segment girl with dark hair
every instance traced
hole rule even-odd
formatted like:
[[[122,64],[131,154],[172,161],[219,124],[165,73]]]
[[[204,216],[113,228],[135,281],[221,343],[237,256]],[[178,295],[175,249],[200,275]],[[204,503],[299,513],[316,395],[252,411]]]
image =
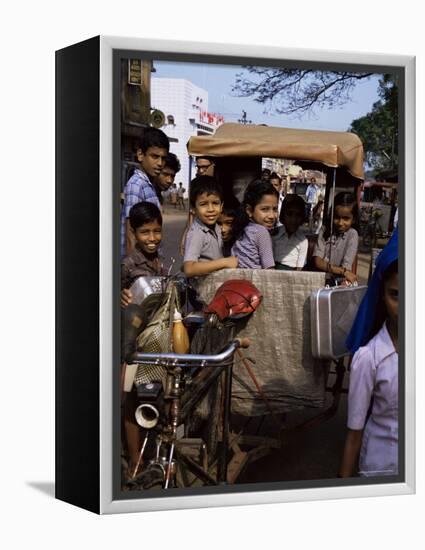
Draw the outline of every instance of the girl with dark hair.
[[[305,265],[308,249],[308,241],[304,233],[300,228],[305,220],[305,215],[306,205],[303,199],[299,196],[295,194],[288,194],[283,201],[280,216],[281,225],[272,237],[274,255],[276,264],[275,267],[279,270],[296,270],[301,271]]]
[[[348,401],[348,428],[339,477],[352,477],[358,463],[359,475],[366,476],[397,475],[398,471],[398,295],[399,291],[398,272],[398,235],[394,234],[391,240],[378,258],[376,268],[366,294],[361,304],[347,343],[351,352],[355,351],[351,367]]]
[[[319,233],[318,240],[313,253],[314,263],[316,269],[326,272],[334,276],[342,277],[349,282],[353,283],[357,281],[357,277],[353,271],[353,265],[356,259],[358,247],[358,227],[359,213],[357,203],[352,193],[343,192],[337,194],[334,201],[334,206],[333,225],[329,225],[329,216],[326,226],[322,228]]]
[[[270,182],[261,180],[256,180],[249,184],[245,192],[243,203],[243,212],[238,221],[238,226],[235,231],[236,239],[231,251],[232,255],[238,258],[238,268],[259,269],[273,268],[275,264],[270,233],[276,224],[278,213],[278,193]]]

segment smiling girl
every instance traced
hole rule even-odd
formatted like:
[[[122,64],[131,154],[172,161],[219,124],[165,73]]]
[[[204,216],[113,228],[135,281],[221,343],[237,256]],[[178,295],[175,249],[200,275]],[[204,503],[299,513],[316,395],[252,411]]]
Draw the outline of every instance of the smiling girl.
[[[358,225],[358,207],[354,195],[346,192],[342,192],[337,194],[334,201],[334,212],[333,227],[327,226],[320,231],[313,255],[315,268],[320,271],[324,271],[330,274],[338,277],[342,277],[349,282],[353,283],[357,281],[357,277],[352,269],[357,255],[358,245],[358,233],[356,229]]]
[[[240,220],[240,224],[235,243],[232,248],[232,255],[238,258],[238,268],[259,269],[266,269],[274,267],[275,264],[273,255],[272,242],[270,232],[274,227],[276,223],[278,214],[278,193],[271,183],[261,180],[256,180],[249,184],[245,192],[243,203],[244,213]]]

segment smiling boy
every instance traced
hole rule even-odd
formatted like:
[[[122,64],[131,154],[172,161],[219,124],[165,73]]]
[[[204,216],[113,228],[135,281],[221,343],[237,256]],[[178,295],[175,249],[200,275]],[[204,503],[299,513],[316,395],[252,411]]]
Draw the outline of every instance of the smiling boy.
[[[133,205],[143,201],[151,202],[160,208],[160,204],[155,187],[153,183],[154,179],[158,177],[164,167],[166,158],[169,150],[169,141],[166,135],[161,130],[154,128],[146,128],[141,139],[140,146],[137,151],[137,158],[140,164],[140,168],[136,168],[135,172],[128,181],[124,189],[124,203],[121,214],[121,255],[122,257],[131,252],[134,247],[134,241],[129,222],[129,214],[130,210]]]
[[[161,265],[158,254],[158,250],[162,239],[162,216],[157,206],[149,202],[144,202],[138,203],[131,208],[129,218],[131,230],[135,240],[135,245],[134,250],[121,260],[121,284],[122,292],[121,299],[126,298],[126,302],[121,305],[127,305],[131,300],[131,295],[128,290],[135,280],[142,276],[153,276],[161,274]]]
[[[122,337],[124,341],[128,341],[128,336],[125,332],[127,324],[124,310],[132,301],[131,285],[140,277],[151,276],[157,276],[162,274],[162,268],[158,252],[162,237],[162,217],[159,208],[150,202],[139,202],[131,208],[129,214],[130,227],[135,239],[135,246],[133,252],[121,260],[121,305],[123,309],[122,328]],[[134,411],[139,404],[134,391],[126,393],[124,404],[124,425],[127,448],[129,456],[129,466],[126,476],[131,477],[136,474],[141,441],[140,427],[135,420]],[[132,323],[140,319],[131,312],[130,317],[133,327],[137,327]]]
[[[184,273],[189,277],[202,276],[224,268],[237,268],[237,259],[233,257],[223,258],[223,245],[221,231],[217,221],[222,211],[223,203],[223,193],[221,187],[212,176],[197,176],[191,183],[190,192],[190,203],[192,212],[195,218],[188,231],[186,236],[184,260]]]

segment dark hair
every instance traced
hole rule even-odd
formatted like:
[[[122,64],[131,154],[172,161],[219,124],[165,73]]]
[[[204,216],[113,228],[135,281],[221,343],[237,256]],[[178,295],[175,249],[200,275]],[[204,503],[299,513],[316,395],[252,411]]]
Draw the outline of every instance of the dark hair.
[[[150,147],[156,147],[164,149],[169,151],[169,140],[165,133],[159,129],[151,127],[147,127],[149,128],[144,129],[143,134],[140,141],[140,147],[143,153],[146,153]]]
[[[179,160],[177,156],[173,153],[169,152],[166,157],[164,167],[168,167],[172,169],[175,173],[179,172],[181,168],[181,165]]]
[[[333,207],[335,212],[337,206],[350,207],[353,216],[353,220],[352,227],[358,231],[359,231],[359,210],[357,202],[353,193],[347,192],[339,192],[335,197]],[[328,215],[324,232],[324,239],[327,240],[332,233],[333,228],[329,226],[331,221],[331,217],[332,216]]]
[[[302,223],[306,222],[306,204],[302,197],[298,195],[294,194],[288,194],[285,198],[282,203],[279,220],[283,225],[283,219],[285,211],[289,208],[294,208],[298,210],[302,213],[303,219]]]
[[[250,206],[253,210],[257,204],[261,202],[263,195],[275,195],[278,199],[279,195],[274,187],[269,181],[261,180],[253,180],[247,187],[244,194],[243,203],[244,206]]]
[[[214,177],[206,175],[196,176],[191,182],[190,185],[190,191],[189,195],[191,207],[194,209],[197,197],[204,193],[210,194],[214,194],[220,197],[221,202],[223,199],[223,191],[221,186]]]
[[[281,177],[275,172],[272,172],[270,175],[269,180],[275,179],[279,179],[277,180],[281,181]]]
[[[222,213],[223,214],[234,217],[240,216],[241,212],[241,205],[237,198],[232,195],[228,195],[230,196],[225,196],[224,199]]]
[[[386,308],[384,302],[384,287],[386,282],[396,273],[398,273],[398,260],[396,260],[387,267],[383,273],[380,288],[380,295],[377,307],[374,324],[369,339],[370,339],[378,333],[387,317],[387,313]]]
[[[253,211],[256,205],[260,203],[264,195],[275,195],[278,199],[279,194],[272,184],[266,180],[258,179],[251,182],[247,187],[244,194],[243,203],[243,208],[241,214],[236,221],[235,234],[237,239],[239,238],[243,231],[250,221],[250,220],[246,212],[246,207],[249,206]]]
[[[214,157],[204,155],[200,155],[195,157],[195,163],[196,161],[196,160],[201,159],[208,160],[210,163],[215,164],[216,162],[216,158]]]
[[[157,220],[162,227],[162,218],[161,213],[158,207],[154,204],[150,202],[144,201],[134,204],[130,210],[129,215],[129,222],[132,229],[135,230],[146,224]]]

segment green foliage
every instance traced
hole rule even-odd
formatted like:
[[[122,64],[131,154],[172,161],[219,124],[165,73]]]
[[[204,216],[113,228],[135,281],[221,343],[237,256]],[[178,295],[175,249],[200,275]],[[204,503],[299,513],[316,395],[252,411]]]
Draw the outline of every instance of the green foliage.
[[[398,87],[396,79],[390,75],[383,75],[379,83],[379,88],[378,92],[381,99],[373,105],[371,112],[364,116],[353,121],[349,130],[357,134],[363,142],[367,162],[372,168],[375,174],[384,171],[396,171],[398,167]]]

